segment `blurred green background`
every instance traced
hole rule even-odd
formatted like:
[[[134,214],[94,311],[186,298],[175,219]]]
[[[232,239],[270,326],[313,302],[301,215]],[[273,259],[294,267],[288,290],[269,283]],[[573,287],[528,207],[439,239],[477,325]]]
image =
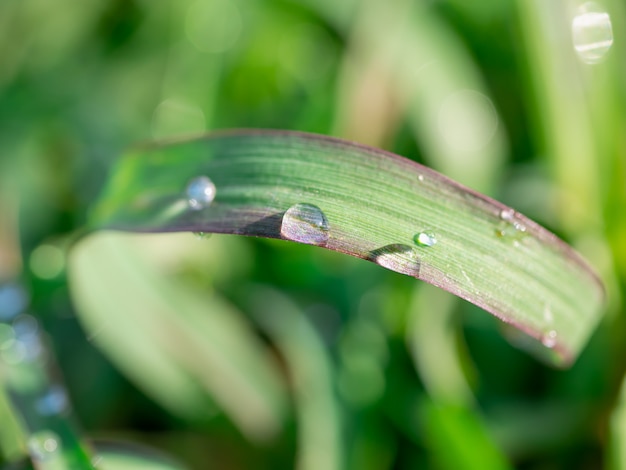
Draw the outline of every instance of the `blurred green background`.
[[[84,436],[122,440],[158,448],[191,469],[335,469],[474,468],[571,469],[626,468],[626,412],[620,390],[626,363],[626,313],[622,302],[626,277],[626,66],[624,42],[626,7],[620,0],[585,5],[573,1],[329,0],[0,0],[0,282],[20,280],[31,297],[31,311],[46,329]],[[142,236],[104,235],[90,239],[89,255],[75,262],[93,266],[93,275],[68,282],[68,249],[116,158],[133,143],[235,127],[282,128],[324,133],[384,148],[428,165],[465,184],[509,204],[555,232],[582,252],[606,281],[608,303],[605,318],[577,363],[566,372],[546,367],[516,347],[519,336],[476,307],[423,284],[368,263],[307,246],[230,236],[195,237],[190,234]],[[6,451],[12,439],[7,411],[0,409],[0,449]]]

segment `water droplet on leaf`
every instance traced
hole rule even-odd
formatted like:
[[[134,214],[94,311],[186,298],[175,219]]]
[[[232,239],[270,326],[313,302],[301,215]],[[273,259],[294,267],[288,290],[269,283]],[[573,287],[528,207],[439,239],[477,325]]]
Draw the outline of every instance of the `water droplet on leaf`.
[[[594,3],[590,2],[580,7],[580,13],[572,20],[572,38],[574,47],[581,60],[586,63],[591,64],[597,63],[603,60],[613,43],[613,36],[611,20],[609,14],[598,5]]]
[[[541,341],[543,345],[549,348],[553,348],[556,344],[557,332],[554,330],[550,330],[543,336]]]
[[[501,221],[495,230],[495,234],[500,238],[510,241],[512,241],[515,246],[519,246],[519,241],[527,235],[526,228],[524,225],[515,219],[515,210],[506,208],[500,211],[499,217]]]
[[[210,206],[214,199],[216,194],[216,188],[211,179],[205,176],[201,176],[193,179],[189,182],[186,188],[186,194],[189,207],[194,210],[200,210]]]
[[[420,267],[420,260],[419,255],[415,249],[410,246],[402,244],[391,244],[371,252],[370,259],[381,266],[397,272],[415,277],[419,277]]]
[[[418,245],[424,247],[430,247],[436,244],[437,242],[436,236],[431,232],[421,232],[416,234],[413,238],[414,242]]]
[[[512,221],[514,214],[514,210],[512,209],[504,209],[500,211],[500,218],[505,221]]]
[[[193,232],[196,238],[201,240],[210,238],[212,234],[211,232]]]
[[[327,219],[321,209],[315,205],[303,203],[299,203],[289,208],[283,215],[281,226],[281,234],[283,238],[307,244],[318,245],[323,245],[327,242],[329,227]]]

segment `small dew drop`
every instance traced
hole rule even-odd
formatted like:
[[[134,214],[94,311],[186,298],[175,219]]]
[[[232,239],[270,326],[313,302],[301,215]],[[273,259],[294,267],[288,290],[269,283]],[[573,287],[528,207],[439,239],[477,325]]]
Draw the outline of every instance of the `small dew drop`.
[[[193,232],[196,239],[203,240],[210,238],[212,234],[211,232]]]
[[[598,5],[592,2],[588,2],[581,6],[579,10],[579,14],[575,16],[572,22],[572,38],[574,47],[578,55],[583,62],[590,64],[598,63],[602,61],[613,44],[613,33],[611,20],[609,14]]]
[[[186,188],[186,194],[189,207],[194,210],[200,210],[210,206],[214,199],[216,194],[216,188],[211,179],[205,176],[200,176],[192,179],[188,184]]]
[[[51,459],[61,451],[61,441],[58,435],[51,431],[45,430],[34,433],[30,438],[28,442],[28,446],[31,456],[35,459],[43,461]]]
[[[500,211],[500,218],[504,221],[512,221],[514,214],[514,210],[512,209],[504,209]]]
[[[557,332],[554,330],[550,330],[543,336],[541,341],[543,345],[549,348],[553,348],[556,344]]]
[[[424,180],[424,176],[421,174],[419,174],[418,179],[421,182],[425,181]]]
[[[421,232],[414,235],[413,239],[416,244],[423,247],[431,247],[437,243],[436,236],[431,232]]]
[[[516,247],[520,246],[520,241],[527,235],[525,226],[521,223],[515,220],[515,213],[513,209],[502,209],[499,214],[500,222],[495,229],[495,233],[497,237],[510,241]]]
[[[314,245],[324,245],[328,241],[329,233],[329,227],[327,219],[321,209],[315,205],[303,203],[299,203],[289,208],[283,215],[281,226],[281,234],[283,238],[302,243]]]
[[[402,244],[391,244],[376,250],[370,253],[370,259],[379,265],[388,269],[415,277],[419,277],[420,269],[420,260],[418,252],[410,246]]]

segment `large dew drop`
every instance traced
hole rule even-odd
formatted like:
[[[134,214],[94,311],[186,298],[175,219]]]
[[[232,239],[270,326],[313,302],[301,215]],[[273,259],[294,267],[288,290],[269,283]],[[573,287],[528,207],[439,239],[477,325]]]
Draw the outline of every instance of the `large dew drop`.
[[[200,210],[210,206],[214,199],[216,194],[216,188],[211,179],[205,176],[200,176],[192,179],[188,184],[186,188],[186,195],[189,207],[194,210]]]
[[[596,4],[591,2],[583,4],[578,15],[573,18],[572,25],[572,37],[574,48],[582,61],[589,64],[594,64],[603,60],[613,43],[613,36],[611,20],[609,14]]]
[[[302,243],[314,245],[324,245],[328,241],[329,233],[329,227],[327,219],[321,209],[315,205],[303,203],[299,203],[289,208],[283,215],[281,226],[281,236],[286,239]]]
[[[391,244],[373,251],[370,255],[370,259],[381,266],[394,271],[400,273],[415,277],[419,277],[420,269],[420,262],[419,255],[415,249],[410,246],[402,244]]]

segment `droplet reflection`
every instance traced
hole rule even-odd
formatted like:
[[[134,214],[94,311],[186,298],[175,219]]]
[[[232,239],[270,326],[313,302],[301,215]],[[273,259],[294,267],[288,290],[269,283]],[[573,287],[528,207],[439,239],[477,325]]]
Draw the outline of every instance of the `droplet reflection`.
[[[424,247],[431,247],[437,243],[436,236],[431,232],[418,232],[413,238],[414,242],[418,245]]]
[[[514,246],[519,246],[519,242],[528,235],[527,230],[525,225],[515,218],[515,210],[506,208],[500,211],[499,218],[500,216],[500,222],[496,228],[495,231],[496,236],[505,240],[513,242]]]
[[[191,180],[186,187],[186,194],[189,207],[194,210],[200,210],[210,206],[214,199],[216,194],[216,188],[211,179],[205,176],[200,176]]]
[[[399,273],[406,274],[415,277],[419,277],[420,267],[420,260],[418,252],[410,246],[402,244],[391,244],[371,252],[370,259],[381,266]]]
[[[594,64],[603,60],[613,43],[613,34],[611,20],[609,14],[598,5],[594,3],[590,2],[584,4],[579,10],[579,14],[575,16],[572,22],[572,38],[574,47],[578,55],[583,62],[590,64]]]
[[[283,216],[281,226],[281,235],[286,239],[302,243],[316,245],[324,245],[328,240],[328,235],[329,227],[328,222],[324,214],[320,208],[312,204],[300,203],[289,208]]]
[[[554,330],[549,330],[542,338],[542,344],[545,346],[549,348],[553,348],[556,344],[557,332]]]

